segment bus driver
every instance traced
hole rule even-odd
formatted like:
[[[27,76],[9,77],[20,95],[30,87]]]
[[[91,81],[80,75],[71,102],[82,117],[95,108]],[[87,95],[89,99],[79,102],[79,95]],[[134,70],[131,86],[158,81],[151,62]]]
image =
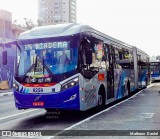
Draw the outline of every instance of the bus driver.
[[[63,50],[62,55],[59,56],[60,65],[61,64],[68,64],[69,62],[69,58],[67,56],[66,52],[64,51]]]

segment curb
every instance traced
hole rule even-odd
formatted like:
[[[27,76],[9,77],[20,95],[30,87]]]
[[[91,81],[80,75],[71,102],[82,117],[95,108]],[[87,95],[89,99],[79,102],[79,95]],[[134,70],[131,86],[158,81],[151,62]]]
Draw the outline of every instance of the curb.
[[[13,95],[13,92],[8,92],[6,93],[0,93],[0,98],[2,96],[6,96]]]

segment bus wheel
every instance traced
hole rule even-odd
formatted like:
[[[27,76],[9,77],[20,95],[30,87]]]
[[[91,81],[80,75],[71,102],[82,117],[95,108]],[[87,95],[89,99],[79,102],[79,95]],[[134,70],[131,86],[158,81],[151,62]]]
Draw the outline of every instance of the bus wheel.
[[[102,94],[101,96],[99,93],[98,98],[98,106],[102,106],[103,104]]]
[[[128,80],[127,84],[128,96],[130,93],[130,82]]]
[[[103,108],[105,105],[105,91],[104,87],[101,87],[98,94],[98,108]]]
[[[146,84],[144,88],[147,88],[148,82],[147,78],[145,82],[147,82],[144,84]]]

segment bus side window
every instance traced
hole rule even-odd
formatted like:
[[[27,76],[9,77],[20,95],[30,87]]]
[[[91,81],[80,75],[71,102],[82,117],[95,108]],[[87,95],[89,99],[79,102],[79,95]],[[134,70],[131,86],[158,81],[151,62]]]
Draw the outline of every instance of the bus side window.
[[[105,46],[103,42],[104,41],[99,40],[98,43],[95,43],[94,48],[94,55],[93,56],[94,64],[96,67],[106,69],[106,65],[105,62],[107,59],[107,55],[105,51]]]
[[[123,58],[123,54],[122,49],[117,50],[119,51],[119,60],[122,60]]]
[[[120,58],[119,53],[117,48],[115,48],[115,58],[116,62],[119,61]]]
[[[124,57],[124,59],[128,59],[129,57],[129,53],[127,49],[122,49],[123,51],[122,50]]]

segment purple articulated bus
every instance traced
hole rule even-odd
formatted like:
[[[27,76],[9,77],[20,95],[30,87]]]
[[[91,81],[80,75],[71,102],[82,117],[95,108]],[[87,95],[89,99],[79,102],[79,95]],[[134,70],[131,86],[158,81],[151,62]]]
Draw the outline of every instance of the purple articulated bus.
[[[103,106],[122,98],[134,93],[135,90],[145,87],[150,83],[149,66],[149,57],[146,53],[139,49],[113,38],[98,31],[87,25],[77,24],[69,23],[71,24],[62,24],[38,27],[20,34],[17,40],[17,50],[19,50],[16,55],[18,56],[16,59],[18,66],[17,66],[14,78],[14,90],[15,104],[18,109],[41,108],[48,110],[60,109],[71,110],[77,110],[84,111],[97,106],[101,108]],[[4,54],[4,63],[8,63],[5,60],[6,55]]]

